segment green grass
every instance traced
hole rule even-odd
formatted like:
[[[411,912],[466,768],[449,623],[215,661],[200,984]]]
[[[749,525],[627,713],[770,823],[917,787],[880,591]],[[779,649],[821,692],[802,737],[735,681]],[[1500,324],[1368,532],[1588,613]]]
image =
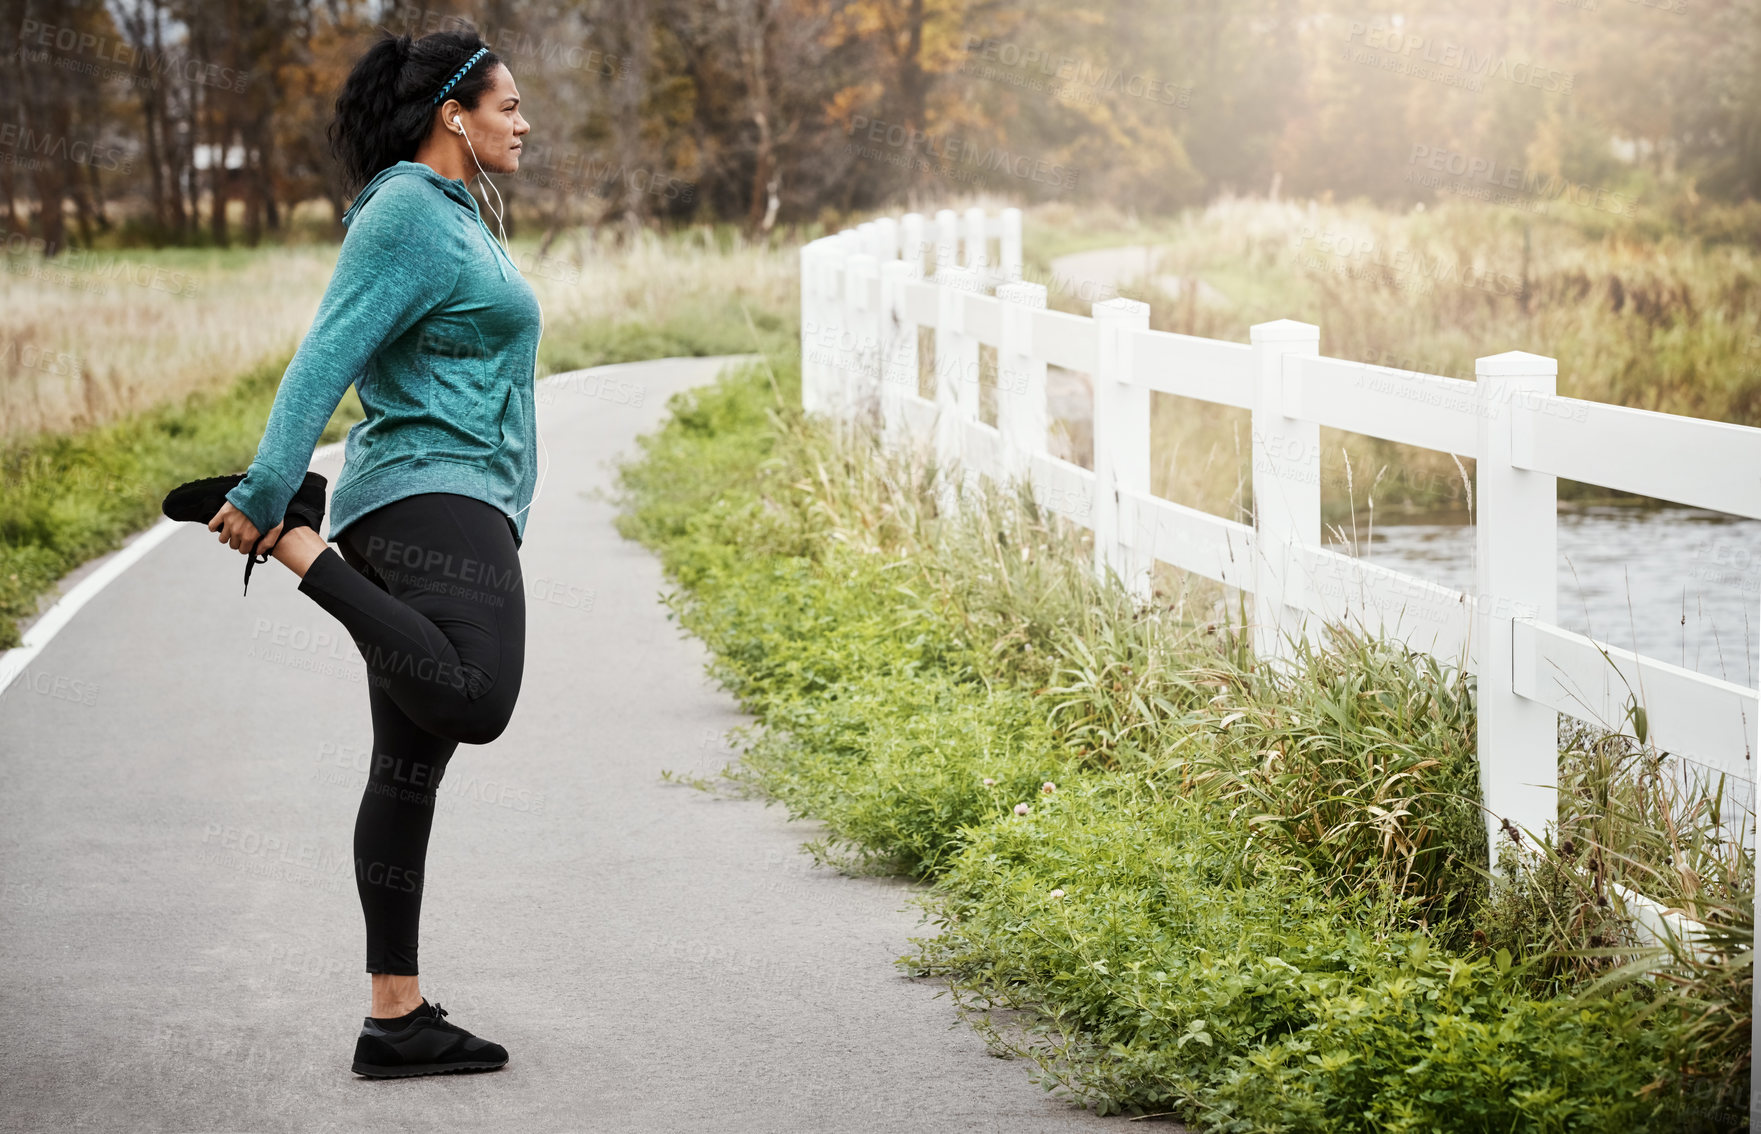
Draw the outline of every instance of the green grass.
[[[646,321],[605,321],[547,330],[540,344],[539,368],[541,373],[558,373],[594,366],[644,359],[735,354],[784,348],[799,341],[799,324],[761,307],[742,308],[737,300],[691,296],[670,307],[665,319]]]
[[[0,455],[0,616],[0,648],[19,644],[18,620],[36,612],[39,596],[52,591],[58,579],[87,560],[119,547],[127,537],[158,521],[163,494],[182,481],[240,470],[252,459],[279,378],[289,360],[284,358],[256,369],[219,395],[193,395],[180,405],[163,407],[76,435],[50,435],[8,446]],[[323,441],[338,440],[361,411],[351,389],[326,428]]]
[[[1169,1114],[1211,1131],[1570,1131],[1739,1129],[1747,1096],[1747,1054],[1708,1034],[1746,1014],[1751,927],[1729,926],[1721,985],[1633,944],[1620,924],[1573,919],[1581,894],[1509,859],[1497,901],[1482,887],[1485,840],[1478,812],[1471,680],[1381,643],[1344,639],[1285,678],[1254,662],[1238,634],[1187,619],[1177,593],[1142,607],[1090,572],[1086,537],[1013,493],[990,493],[956,516],[936,511],[936,472],[800,417],[796,358],[786,353],[670,400],[671,417],[620,471],[621,531],[655,549],[676,586],[665,601],[712,650],[711,672],[759,719],[740,760],[708,788],[758,794],[825,825],[810,850],[849,871],[897,871],[926,884],[919,898],[934,930],[897,961],[907,973],[944,980],[995,1051],[1024,1057],[1038,1083],[1105,1113]],[[1564,775],[1573,854],[1609,850],[1608,876],[1632,877],[1683,847],[1641,847],[1630,825],[1656,822],[1660,805],[1624,818],[1611,801],[1637,799],[1610,766],[1577,759]],[[1753,895],[1709,871],[1701,877],[1733,910]],[[1661,964],[1669,981],[1634,980],[1632,957]],[[1611,864],[1616,849],[1637,864],[1627,873]],[[1586,934],[1611,933],[1599,955]]]

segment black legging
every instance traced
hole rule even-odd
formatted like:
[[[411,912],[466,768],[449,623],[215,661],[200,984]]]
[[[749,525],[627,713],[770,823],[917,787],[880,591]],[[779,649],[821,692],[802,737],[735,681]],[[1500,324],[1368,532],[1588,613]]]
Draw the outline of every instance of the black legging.
[[[425,493],[395,501],[354,520],[336,541],[314,560],[298,588],[344,624],[366,662],[374,736],[372,765],[354,831],[355,874],[366,925],[366,972],[417,975],[418,930],[425,860],[438,786],[457,744],[487,744],[501,734],[511,717],[523,674],[525,626],[524,590],[512,519],[488,503],[452,493]]]

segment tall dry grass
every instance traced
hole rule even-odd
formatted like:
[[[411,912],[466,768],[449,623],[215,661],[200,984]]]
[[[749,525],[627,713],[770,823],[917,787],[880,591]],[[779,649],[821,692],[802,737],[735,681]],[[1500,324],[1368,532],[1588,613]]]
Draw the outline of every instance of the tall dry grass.
[[[1399,214],[1364,205],[1230,198],[1165,223],[1083,214],[1062,206],[1039,210],[1028,219],[1028,247],[1043,257],[1029,268],[1050,273],[1050,256],[1114,242],[1152,244],[1161,250],[1150,271],[1118,280],[1120,293],[1150,302],[1152,328],[1245,343],[1253,323],[1293,318],[1320,326],[1322,355],[1471,380],[1477,357],[1518,349],[1558,359],[1561,395],[1746,425],[1761,425],[1761,244],[1697,235],[1656,217],[1619,218],[1565,205],[1543,214],[1462,202]],[[1249,508],[1251,436],[1246,412],[1158,395],[1154,401],[1157,493],[1231,516]],[[1322,505],[1335,520],[1363,511],[1372,497],[1379,509],[1466,509],[1463,475],[1472,462],[1323,429]],[[1090,310],[1076,281],[1062,280],[1048,300],[1059,309],[1085,314]]]
[[[304,244],[251,249],[78,252],[48,260],[33,254],[8,254],[0,278],[0,304],[7,314],[0,340],[0,444],[39,434],[69,434],[104,425],[196,392],[221,389],[268,359],[290,356],[311,325],[339,252],[335,244]],[[540,255],[536,239],[512,240],[514,254],[545,312],[546,338],[541,371],[597,361],[578,339],[593,329],[624,322],[661,325],[678,318],[699,318],[703,309],[745,303],[755,313],[786,313],[796,308],[797,255],[784,241],[754,242],[731,230],[700,227],[669,235],[567,232]]]
[[[33,434],[77,432],[232,382],[268,356],[291,353],[310,322],[335,260],[335,247],[295,246],[252,250],[80,252],[48,260],[34,254],[8,255],[0,283],[0,304],[8,314],[0,338],[0,433],[6,441]]]

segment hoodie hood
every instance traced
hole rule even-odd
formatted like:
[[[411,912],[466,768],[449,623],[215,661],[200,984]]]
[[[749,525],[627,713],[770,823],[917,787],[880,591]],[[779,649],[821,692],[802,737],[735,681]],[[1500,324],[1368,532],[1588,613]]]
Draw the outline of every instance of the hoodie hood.
[[[399,161],[375,175],[360,191],[339,221],[346,229],[352,222],[358,212],[386,181],[395,176],[419,176],[438,187],[461,208],[468,209],[477,227],[495,251],[503,280],[508,278],[507,268],[513,264],[507,253],[483,222],[476,198],[468,189],[463,181],[444,177],[425,163]]]

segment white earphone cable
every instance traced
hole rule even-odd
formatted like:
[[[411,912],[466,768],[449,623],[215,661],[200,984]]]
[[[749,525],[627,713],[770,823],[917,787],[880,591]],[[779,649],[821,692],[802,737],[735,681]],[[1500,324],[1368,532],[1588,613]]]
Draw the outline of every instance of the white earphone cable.
[[[479,174],[495,194],[497,203],[493,210],[497,217],[498,231],[504,250],[507,251],[507,241],[502,223],[503,210],[504,206],[498,190],[494,185],[474,153],[474,148],[459,118],[456,114],[453,119],[454,123],[459,126],[459,133],[466,141]],[[487,205],[487,196],[484,201]]]
[[[476,157],[474,149],[458,115],[454,115],[453,121],[459,128],[459,133],[466,141],[478,173],[495,193],[497,204],[494,208],[504,252],[508,251],[505,230],[502,225],[503,205],[499,192]],[[548,469],[548,452],[542,433],[534,424],[534,430],[538,440],[542,464],[532,500],[511,515],[516,517],[531,507],[541,493]]]

